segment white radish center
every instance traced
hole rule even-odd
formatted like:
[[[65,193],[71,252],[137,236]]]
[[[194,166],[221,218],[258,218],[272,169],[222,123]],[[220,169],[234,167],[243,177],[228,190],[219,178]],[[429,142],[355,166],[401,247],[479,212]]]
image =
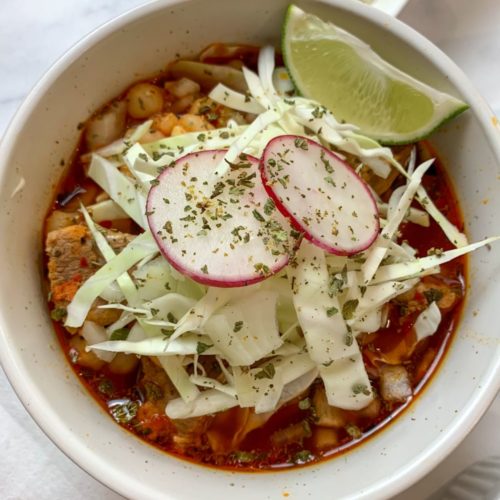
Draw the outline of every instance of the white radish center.
[[[262,160],[262,174],[269,193],[275,199],[277,207],[299,228],[304,231],[308,239],[328,252],[345,255],[357,253],[365,249],[374,241],[379,229],[379,222],[376,204],[362,179],[345,162],[325,148],[315,142],[300,136],[282,136],[274,139],[267,145]]]
[[[213,172],[223,159],[226,151],[205,151],[188,155],[176,161],[173,167],[167,168],[160,176],[156,185],[151,189],[148,199],[148,222],[163,254],[176,269],[202,283],[218,286],[241,286],[259,281],[278,271],[286,265],[298,235],[275,207],[262,185],[258,170],[258,160],[249,156],[241,155],[225,175],[213,186]]]

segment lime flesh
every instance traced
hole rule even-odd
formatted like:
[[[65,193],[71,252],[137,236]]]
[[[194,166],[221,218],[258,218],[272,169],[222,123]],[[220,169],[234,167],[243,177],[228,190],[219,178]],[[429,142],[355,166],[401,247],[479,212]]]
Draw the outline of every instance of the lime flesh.
[[[384,143],[395,144],[413,142],[428,135],[443,122],[465,110],[468,106],[456,98],[432,88],[395,68],[381,58],[360,40],[331,24],[291,6],[286,19],[283,32],[283,52],[286,66],[299,93],[320,103],[328,108],[338,120],[357,125],[363,133]]]

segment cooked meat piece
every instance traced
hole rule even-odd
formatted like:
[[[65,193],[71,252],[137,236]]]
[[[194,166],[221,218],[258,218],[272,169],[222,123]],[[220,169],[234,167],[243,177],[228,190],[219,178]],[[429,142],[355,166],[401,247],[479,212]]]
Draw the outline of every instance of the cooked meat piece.
[[[412,395],[412,391],[408,371],[401,365],[382,365],[380,369],[380,390],[382,398],[386,401],[391,403],[396,402],[404,402]]]
[[[141,391],[144,397],[144,403],[140,406],[137,416],[138,424],[137,428],[141,430],[151,441],[170,443],[174,432],[174,427],[172,423],[165,414],[165,405],[171,399],[178,397],[178,393],[165,372],[155,358],[145,357],[140,358],[141,367],[138,378],[138,387]]]
[[[139,385],[143,391],[146,401],[151,403],[157,408],[158,412],[164,414],[167,402],[178,397],[178,393],[165,371],[160,365],[156,363],[149,357],[141,357],[141,373]]]
[[[334,429],[330,428],[316,427],[313,433],[313,442],[316,449],[323,450],[328,450],[333,448],[339,444],[338,432]]]
[[[200,356],[201,359],[198,360],[198,364],[203,367],[207,377],[215,379],[222,383],[226,383],[226,380],[218,363],[215,356],[209,355]]]
[[[329,405],[326,396],[325,391],[323,386],[317,385],[314,391],[313,404],[317,420],[316,421],[317,426],[340,428],[344,427],[347,421],[347,415],[346,411]]]
[[[274,446],[278,447],[282,447],[290,444],[297,443],[302,443],[305,438],[311,437],[312,433],[310,425],[306,419],[304,421],[291,425],[283,429],[278,430],[271,435],[270,439]]]
[[[416,287],[416,291],[424,296],[428,304],[435,301],[441,311],[449,311],[463,295],[463,288],[461,283],[457,280],[452,280],[438,274],[436,277],[432,276],[423,279]]]
[[[378,417],[382,407],[381,400],[376,396],[369,405],[362,409],[355,411],[350,412],[355,413],[358,417],[370,419],[374,419]]]
[[[109,364],[108,366],[111,373],[122,376],[125,375],[130,374],[135,371],[137,367],[141,360],[134,354],[117,353]]]
[[[98,298],[93,304],[92,308],[90,309],[86,319],[102,326],[109,326],[120,318],[121,311],[116,309],[100,309],[99,306],[106,303],[103,299]],[[65,307],[68,304],[64,304]]]
[[[457,301],[461,299],[464,293],[462,283],[457,279],[449,278],[441,274],[437,274],[422,278],[418,285],[407,292],[397,297],[395,302],[403,307],[401,311],[404,315],[420,312],[427,308],[430,303],[434,301],[436,302],[440,310],[446,312],[456,305]]]
[[[93,238],[87,228],[82,225],[72,225],[49,232],[46,239],[46,252],[48,256],[48,277],[50,284],[51,296],[56,308],[65,309],[74,296],[81,285],[102,266],[105,262],[99,251],[95,246]],[[117,320],[121,311],[109,309],[98,309],[97,306],[104,303],[98,299],[89,313],[88,319],[104,326],[108,325]],[[135,236],[106,230],[105,234],[106,238],[115,251],[123,249]]]
[[[186,450],[192,448],[198,448],[202,446],[203,438],[213,418],[210,416],[200,416],[202,417],[197,417],[185,419],[177,419],[172,421],[176,429],[176,433],[173,437],[173,441],[179,450]]]
[[[391,166],[391,171],[385,179],[374,174],[370,168],[363,168],[361,171],[361,176],[373,189],[379,196],[383,196],[391,187],[400,174],[397,169]],[[412,149],[414,145],[405,145],[407,146],[393,147],[392,150],[395,158],[401,165],[406,166]],[[356,161],[360,162],[354,157],[351,164],[357,167]]]
[[[148,421],[154,417],[165,416],[165,406],[170,400],[178,397],[178,393],[163,368],[149,357],[142,357],[141,360],[142,367],[139,385],[143,391],[146,401],[144,405],[147,409],[149,414]],[[195,447],[201,446],[202,442],[202,438],[212,419],[211,417],[199,417],[195,418],[171,420],[171,422],[176,431],[168,429],[173,441],[180,451]]]
[[[151,401],[147,401],[138,408],[136,418],[134,425],[134,430],[138,433],[142,435],[147,439],[158,444],[170,445],[174,431],[173,426],[169,418],[164,413],[158,413],[156,406]]]
[[[135,237],[135,235],[127,234],[112,230],[105,230],[104,233],[108,242],[115,252],[118,252],[124,249]]]
[[[94,370],[100,370],[105,364],[105,362],[97,357],[95,353],[91,351],[86,351],[87,343],[80,335],[74,335],[69,341],[69,350],[68,352],[72,363],[76,363],[80,366]]]
[[[213,452],[224,454],[238,449],[249,433],[265,424],[275,412],[273,411],[257,414],[255,413],[253,408],[247,408],[235,407],[228,410],[217,413],[214,417],[206,434],[208,442]]]
[[[77,212],[70,212],[59,210],[54,210],[47,219],[46,224],[46,229],[47,233],[70,226],[81,223],[82,221],[82,217],[81,213]]]
[[[365,168],[361,170],[361,176],[373,189],[380,197],[389,190],[394,182],[400,174],[394,167],[391,167],[391,170],[389,174],[386,178],[379,177],[370,170]]]
[[[90,277],[98,266],[94,265],[99,259],[93,246],[93,241],[85,227],[81,225],[73,225],[50,232],[47,236],[46,249],[49,258],[48,267],[48,276],[50,283],[52,295],[52,299],[55,303],[71,301],[81,283]]]

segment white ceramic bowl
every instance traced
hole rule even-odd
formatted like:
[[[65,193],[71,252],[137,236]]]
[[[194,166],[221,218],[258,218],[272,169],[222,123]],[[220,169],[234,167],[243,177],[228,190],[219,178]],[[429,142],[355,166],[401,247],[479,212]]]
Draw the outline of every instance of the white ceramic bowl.
[[[408,0],[360,0],[389,14],[394,16],[398,15],[408,2]]]
[[[237,497],[242,500],[268,498],[384,498],[398,493],[424,475],[449,453],[472,428],[492,400],[499,388],[500,356],[498,319],[500,246],[480,250],[471,257],[470,284],[464,316],[457,335],[438,374],[412,407],[374,438],[338,458],[317,465],[280,473],[239,474],[199,467],[164,454],[137,439],[114,423],[97,405],[74,376],[63,355],[51,327],[41,283],[42,267],[41,226],[57,181],[63,170],[60,160],[69,158],[78,137],[77,124],[134,80],[157,72],[177,53],[194,53],[213,40],[258,43],[277,42],[286,0],[194,0],[153,2],[116,19],[84,39],[59,60],[29,95],[5,135],[0,150],[0,261],[2,265],[0,288],[0,355],[6,372],[23,403],[40,426],[65,453],[96,478],[129,498],[217,499]],[[466,216],[468,233],[474,241],[500,231],[499,223],[500,138],[492,113],[461,71],[436,47],[405,25],[372,8],[351,1],[334,0],[321,2],[298,2],[303,7],[333,21],[365,39],[389,61],[429,83],[463,98],[472,108],[431,138],[452,174]],[[11,198],[22,177],[27,181],[23,189]]]

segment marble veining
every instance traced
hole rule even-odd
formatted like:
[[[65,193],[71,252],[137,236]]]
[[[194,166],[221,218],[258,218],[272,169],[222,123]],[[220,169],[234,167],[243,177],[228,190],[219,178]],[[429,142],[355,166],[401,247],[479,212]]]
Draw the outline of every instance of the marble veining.
[[[2,135],[15,111],[29,91],[44,73],[64,52],[92,30],[120,14],[147,2],[143,0],[81,0],[69,2],[65,0],[49,0],[45,2],[39,2],[35,0],[0,0],[0,65],[2,77],[0,81],[0,135]]]
[[[144,0],[46,0],[0,0],[0,138],[23,99],[36,82],[57,58],[87,33],[119,14],[144,3]],[[7,499],[96,500],[121,498],[83,472],[58,450],[33,422],[17,399],[1,369],[0,372],[0,449],[0,498]],[[411,0],[399,17],[429,38],[457,62],[478,88],[495,111],[500,115],[500,30],[500,6],[497,0]],[[415,500],[425,498],[471,462],[493,454],[500,454],[500,435],[497,427],[500,420],[500,399],[498,398],[476,428],[450,457],[419,483],[396,499]]]

